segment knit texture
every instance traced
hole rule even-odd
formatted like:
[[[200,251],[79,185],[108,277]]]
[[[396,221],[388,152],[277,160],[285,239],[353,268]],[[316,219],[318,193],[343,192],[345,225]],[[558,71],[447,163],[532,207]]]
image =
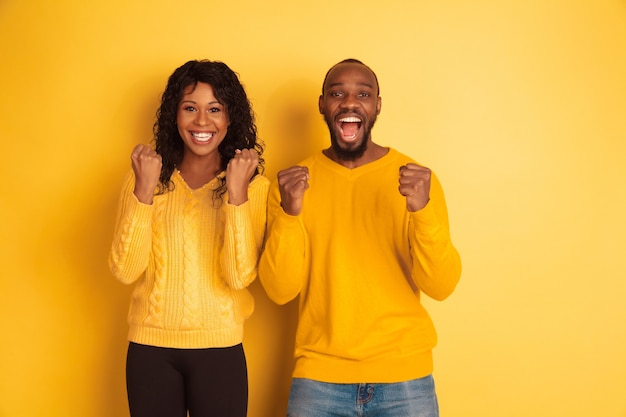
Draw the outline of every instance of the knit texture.
[[[263,176],[258,176],[250,183],[247,202],[238,206],[227,204],[227,193],[220,205],[214,201],[213,190],[219,185],[216,179],[196,190],[189,188],[177,170],[172,175],[174,190],[154,197],[154,204],[148,205],[140,203],[133,193],[135,179],[132,171],[127,175],[122,188],[116,226],[109,258],[110,270],[119,281],[126,284],[135,283],[128,315],[130,341],[151,346],[179,348],[200,348],[232,346],[242,342],[244,320],[253,313],[254,301],[247,288],[256,277],[258,260],[265,230],[267,194],[270,180]]]
[[[446,298],[456,286],[461,272],[460,258],[450,239],[447,212],[443,192],[436,176],[432,175],[430,200],[426,207],[413,214],[406,209],[406,199],[398,191],[399,168],[412,160],[391,148],[384,157],[354,169],[345,168],[319,153],[301,163],[309,168],[310,180],[304,199],[302,213],[297,216],[286,215],[280,206],[280,196],[275,182],[270,189],[268,208],[268,234],[259,269],[259,277],[268,295],[279,304],[285,303],[299,295],[299,319],[296,336],[294,376],[332,383],[397,382],[423,377],[431,373],[433,368],[431,351],[437,340],[432,321],[420,302],[422,293],[439,300]]]

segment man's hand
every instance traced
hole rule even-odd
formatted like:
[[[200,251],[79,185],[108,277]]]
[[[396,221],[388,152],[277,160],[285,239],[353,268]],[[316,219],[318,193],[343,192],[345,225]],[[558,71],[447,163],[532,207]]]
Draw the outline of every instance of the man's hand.
[[[281,206],[286,213],[293,216],[301,214],[303,200],[305,192],[309,187],[309,173],[307,167],[299,166],[294,166],[278,172],[278,181],[281,200]]]
[[[236,150],[234,156],[228,163],[226,171],[226,184],[228,192],[228,202],[233,205],[239,205],[244,203],[248,200],[248,196],[247,192],[250,180],[254,173],[259,163],[259,157],[257,153],[254,149],[245,149],[241,150]]]
[[[162,161],[161,156],[148,145],[140,144],[133,149],[131,156],[131,163],[135,176],[135,184],[134,193],[138,200],[145,204],[152,204],[155,189],[158,184],[162,165]]]
[[[426,206],[430,198],[431,170],[427,168],[409,162],[407,165],[400,167],[399,182],[399,190],[400,194],[406,197],[406,207],[411,212],[416,212]]]

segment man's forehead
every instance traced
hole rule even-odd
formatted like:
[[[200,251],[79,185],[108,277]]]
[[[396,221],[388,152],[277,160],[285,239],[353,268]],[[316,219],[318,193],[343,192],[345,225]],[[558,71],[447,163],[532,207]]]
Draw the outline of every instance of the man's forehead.
[[[326,87],[341,85],[352,83],[366,87],[377,89],[377,84],[376,79],[373,73],[365,65],[354,63],[341,63],[332,68],[328,75],[326,82]]]

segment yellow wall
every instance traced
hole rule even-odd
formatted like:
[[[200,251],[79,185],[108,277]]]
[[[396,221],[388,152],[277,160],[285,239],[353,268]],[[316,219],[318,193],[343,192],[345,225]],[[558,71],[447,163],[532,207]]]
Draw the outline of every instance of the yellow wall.
[[[126,344],[126,312],[130,289],[114,281],[106,266],[118,190],[134,143],[148,141],[159,96],[172,69],[192,58],[222,59],[240,74],[258,115],[259,132],[267,145],[268,175],[328,141],[315,104],[325,70],[346,56],[362,59],[378,72],[384,105],[374,135],[375,141],[395,147],[436,170],[447,194],[453,237],[464,259],[464,276],[455,294],[444,303],[427,302],[441,336],[435,353],[436,377],[443,416],[485,417],[570,416],[626,417],[626,129],[626,2],[622,0],[567,1],[427,0],[340,2],[330,0],[302,3],[287,0],[199,1],[82,1],[0,0],[0,220],[0,416],[77,416],[106,417],[127,415],[123,370]],[[295,306],[274,307],[255,282],[257,312],[248,323],[245,340],[250,370],[250,417],[274,417],[283,414],[287,395]]]

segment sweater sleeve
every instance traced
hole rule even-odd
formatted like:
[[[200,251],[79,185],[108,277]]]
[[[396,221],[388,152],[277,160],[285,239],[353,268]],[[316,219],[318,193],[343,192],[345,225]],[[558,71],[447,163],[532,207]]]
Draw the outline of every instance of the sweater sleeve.
[[[265,232],[267,212],[267,195],[270,181],[265,177],[260,175],[251,180],[248,191],[248,201],[238,206],[232,205],[225,201],[222,207],[225,215],[224,236],[224,245],[221,255],[221,262],[224,278],[229,286],[235,289],[243,289],[250,285],[257,276],[257,267]]]
[[[431,182],[430,201],[423,209],[409,214],[409,240],[413,262],[412,271],[413,278],[418,288],[430,297],[437,300],[442,300],[448,297],[454,290],[460,278],[461,270],[461,263],[459,254],[453,245],[450,236],[447,210],[443,190],[436,176],[433,173]]]
[[[271,187],[268,200],[268,226],[265,244],[259,266],[259,278],[268,296],[277,304],[284,304],[295,298],[301,290],[308,275],[310,256],[309,242],[302,218],[302,214],[295,216],[288,215],[283,210],[280,204],[280,194],[276,181]]]
[[[143,274],[147,267],[151,248],[152,230],[151,224],[154,205],[147,205],[140,202],[133,193],[134,185],[134,176],[131,171],[124,181],[119,200],[119,205],[112,244],[108,259],[109,268],[114,276],[122,283],[131,284]]]

